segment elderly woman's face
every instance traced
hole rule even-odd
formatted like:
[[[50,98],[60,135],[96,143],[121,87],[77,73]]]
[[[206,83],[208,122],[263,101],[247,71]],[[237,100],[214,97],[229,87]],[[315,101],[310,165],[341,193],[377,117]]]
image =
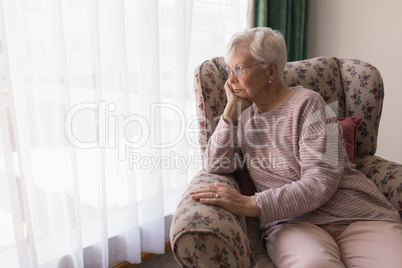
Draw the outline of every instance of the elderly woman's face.
[[[228,84],[233,90],[234,94],[240,98],[247,99],[254,102],[265,92],[268,85],[268,70],[261,68],[260,64],[254,64],[258,62],[252,58],[250,54],[246,51],[241,49],[236,49],[233,57],[230,62],[227,63],[228,67],[233,70],[236,66],[242,67],[250,65],[253,66],[242,68],[243,74],[239,77],[235,76],[233,72],[230,72],[228,80]]]

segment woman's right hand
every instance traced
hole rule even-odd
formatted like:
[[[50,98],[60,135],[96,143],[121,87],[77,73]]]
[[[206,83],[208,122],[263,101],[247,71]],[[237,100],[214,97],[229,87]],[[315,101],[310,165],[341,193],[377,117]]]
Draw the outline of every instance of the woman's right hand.
[[[246,109],[252,105],[251,101],[247,99],[243,99],[239,97],[234,94],[233,89],[227,81],[224,86],[226,94],[227,100],[227,104],[223,113],[223,118],[226,122],[230,124],[237,125],[238,119],[241,113]]]

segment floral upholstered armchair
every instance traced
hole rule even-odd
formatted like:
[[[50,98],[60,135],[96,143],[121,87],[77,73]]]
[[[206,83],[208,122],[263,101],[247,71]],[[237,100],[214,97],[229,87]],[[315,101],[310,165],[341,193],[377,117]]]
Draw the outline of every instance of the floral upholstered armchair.
[[[319,92],[330,107],[335,111],[339,118],[348,117],[361,118],[361,123],[357,130],[355,139],[357,148],[354,162],[357,168],[376,184],[380,190],[402,215],[402,165],[375,156],[378,131],[384,96],[383,82],[380,73],[373,65],[357,60],[341,59],[325,57],[318,57],[312,59],[287,63],[284,74],[284,83],[289,86],[301,85]],[[258,236],[252,229],[258,229],[258,224],[249,221],[246,226],[246,219],[237,216],[221,208],[200,203],[192,200],[189,196],[189,192],[202,185],[207,185],[219,182],[235,189],[239,190],[239,186],[235,175],[220,175],[210,174],[203,170],[197,174],[189,185],[178,206],[174,217],[170,233],[171,243],[176,260],[184,267],[251,267],[255,265],[259,252],[265,252]],[[208,140],[212,134],[224,109],[226,102],[224,86],[227,76],[225,69],[225,63],[222,56],[203,62],[195,71],[194,84],[200,128],[199,140],[203,151],[205,150]]]

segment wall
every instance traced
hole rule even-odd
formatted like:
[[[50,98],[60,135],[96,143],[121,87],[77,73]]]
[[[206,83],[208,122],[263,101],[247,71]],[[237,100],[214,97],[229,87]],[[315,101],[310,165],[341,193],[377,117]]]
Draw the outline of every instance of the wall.
[[[307,58],[318,56],[334,56],[342,58],[354,58],[366,61],[374,65],[380,70],[383,77],[385,89],[385,96],[383,112],[381,119],[377,151],[377,155],[402,164],[402,92],[401,88],[402,66],[402,1],[396,0],[386,0],[382,1],[374,0],[310,0],[309,17],[308,49]]]

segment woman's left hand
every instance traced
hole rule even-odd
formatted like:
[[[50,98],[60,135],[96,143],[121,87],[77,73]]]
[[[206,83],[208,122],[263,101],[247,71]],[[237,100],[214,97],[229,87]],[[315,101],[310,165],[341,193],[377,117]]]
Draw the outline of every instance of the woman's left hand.
[[[260,209],[256,202],[256,196],[247,196],[243,195],[237,191],[216,182],[214,186],[203,186],[193,190],[190,195],[193,200],[197,200],[202,203],[219,206],[231,212],[236,215],[240,216],[244,216],[253,217],[260,216]]]

